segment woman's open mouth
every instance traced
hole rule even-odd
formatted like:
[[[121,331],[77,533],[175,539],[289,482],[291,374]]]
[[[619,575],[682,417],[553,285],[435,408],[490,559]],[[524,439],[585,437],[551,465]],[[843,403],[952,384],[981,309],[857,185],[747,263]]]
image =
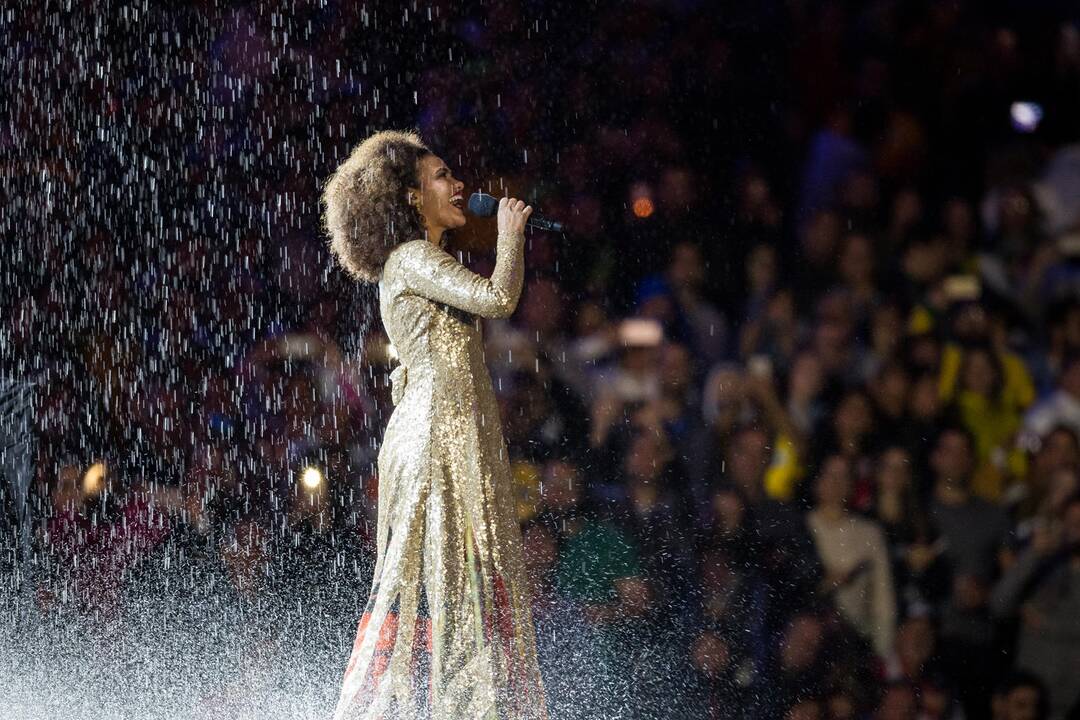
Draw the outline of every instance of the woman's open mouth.
[[[450,200],[450,204],[460,210],[464,208],[465,203],[464,198],[460,195],[454,195]]]

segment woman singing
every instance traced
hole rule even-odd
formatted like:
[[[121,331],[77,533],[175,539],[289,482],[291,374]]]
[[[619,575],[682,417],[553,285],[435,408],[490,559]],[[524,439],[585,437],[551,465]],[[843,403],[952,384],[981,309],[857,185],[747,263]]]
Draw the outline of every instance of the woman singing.
[[[498,209],[497,260],[491,279],[474,274],[443,249],[447,231],[464,225],[462,184],[413,132],[382,131],[361,142],[331,176],[323,192],[324,220],[331,250],[350,275],[378,285],[381,319],[402,363],[391,373],[393,409],[378,457],[377,556],[373,584],[344,677],[334,719],[530,720],[547,718],[538,662],[505,442],[490,376],[484,362],[479,317],[507,317],[514,311],[522,288],[524,225],[532,210],[519,200],[502,198]]]

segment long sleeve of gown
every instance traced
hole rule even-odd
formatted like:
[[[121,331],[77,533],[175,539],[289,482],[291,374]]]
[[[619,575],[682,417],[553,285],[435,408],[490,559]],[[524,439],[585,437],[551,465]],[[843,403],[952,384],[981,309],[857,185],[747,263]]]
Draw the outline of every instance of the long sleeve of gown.
[[[425,240],[412,243],[413,247],[399,262],[406,289],[418,295],[487,318],[502,318],[510,316],[516,307],[522,290],[524,273],[524,235],[500,233],[498,237],[495,268],[490,278],[486,278],[471,271],[442,249]]]

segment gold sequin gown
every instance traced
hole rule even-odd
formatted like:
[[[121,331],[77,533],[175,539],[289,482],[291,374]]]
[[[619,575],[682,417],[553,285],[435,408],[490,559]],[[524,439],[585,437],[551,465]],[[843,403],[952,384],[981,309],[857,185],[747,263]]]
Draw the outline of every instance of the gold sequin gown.
[[[499,234],[495,268],[490,280],[470,271],[444,250],[423,239],[404,243],[391,251],[378,284],[382,321],[402,363],[391,375],[394,407],[378,457],[377,557],[372,589],[346,670],[334,720],[547,720],[546,712],[508,460],[497,403],[484,359],[480,317],[508,317],[517,305],[523,282],[523,235]]]

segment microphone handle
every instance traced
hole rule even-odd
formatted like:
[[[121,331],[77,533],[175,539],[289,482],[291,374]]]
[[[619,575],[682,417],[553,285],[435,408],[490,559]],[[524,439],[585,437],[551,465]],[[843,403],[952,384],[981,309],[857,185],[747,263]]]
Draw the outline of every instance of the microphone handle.
[[[533,215],[527,219],[526,224],[531,227],[541,230],[561,233],[564,232],[564,223],[553,221],[539,216]]]

